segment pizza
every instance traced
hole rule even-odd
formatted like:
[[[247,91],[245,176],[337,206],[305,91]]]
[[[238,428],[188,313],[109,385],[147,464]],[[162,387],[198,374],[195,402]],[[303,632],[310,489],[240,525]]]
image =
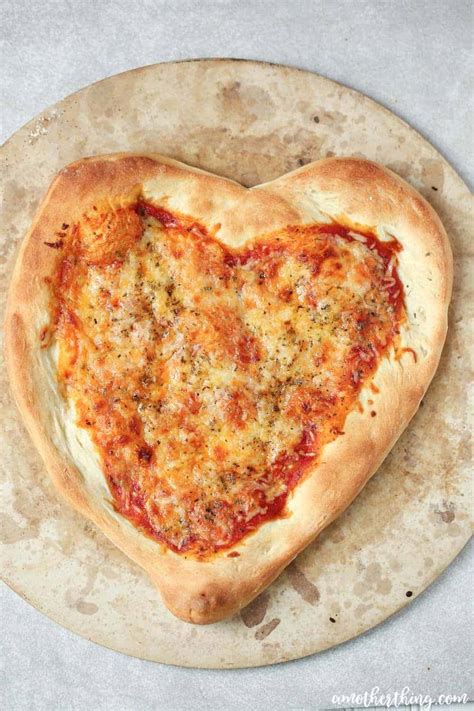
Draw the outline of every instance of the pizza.
[[[413,188],[382,166],[356,158],[324,159],[252,189],[157,155],[117,154],[83,159],[63,169],[52,184],[23,243],[11,283],[6,322],[7,360],[13,391],[32,438],[61,494],[147,572],[170,610],[181,619],[196,623],[216,622],[236,612],[273,581],[289,562],[349,505],[381,463],[417,409],[435,371],[445,338],[452,277],[451,253],[446,233],[432,208]]]

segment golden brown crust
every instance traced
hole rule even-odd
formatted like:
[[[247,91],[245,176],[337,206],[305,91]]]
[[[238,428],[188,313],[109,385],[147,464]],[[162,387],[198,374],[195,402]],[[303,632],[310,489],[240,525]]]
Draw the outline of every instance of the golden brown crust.
[[[53,183],[22,246],[11,283],[5,328],[7,363],[14,394],[34,442],[42,456],[57,488],[74,507],[95,522],[117,546],[144,568],[161,591],[165,603],[174,614],[189,622],[208,623],[223,619],[248,603],[326,526],[348,506],[380,464],[415,412],[436,369],[445,337],[452,276],[451,252],[446,234],[433,209],[413,188],[381,166],[359,159],[327,159],[308,165],[271,183],[247,190],[239,185],[157,155],[116,154],[81,160],[63,169]],[[139,189],[178,212],[191,214],[208,226],[220,224],[219,239],[232,246],[239,246],[254,236],[293,224],[333,220],[375,228],[381,237],[392,234],[402,243],[399,272],[404,284],[408,319],[401,335],[402,346],[417,350],[417,363],[409,353],[382,361],[373,381],[381,392],[375,396],[365,387],[361,394],[361,404],[370,396],[376,399],[378,417],[372,419],[368,408],[349,414],[343,435],[327,446],[318,465],[294,492],[290,502],[291,515],[268,523],[236,545],[239,557],[218,556],[202,562],[176,554],[137,532],[130,523],[113,512],[100,479],[92,475],[93,466],[76,461],[77,452],[83,452],[75,434],[65,432],[59,396],[39,345],[38,332],[48,319],[49,289],[45,279],[53,275],[60,252],[45,245],[63,225],[77,221],[92,201],[119,198]]]

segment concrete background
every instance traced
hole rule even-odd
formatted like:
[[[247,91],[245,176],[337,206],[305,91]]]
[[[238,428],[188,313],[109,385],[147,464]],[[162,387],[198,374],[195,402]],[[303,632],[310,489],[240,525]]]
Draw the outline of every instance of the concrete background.
[[[273,61],[315,71],[365,93],[397,113],[433,143],[471,186],[474,181],[472,121],[472,3],[468,0],[312,0],[146,0],[103,2],[84,0],[4,0],[2,6],[0,73],[2,81],[1,136],[2,140],[44,108],[88,83],[140,65],[185,58],[229,56]],[[466,549],[435,584],[409,607],[373,631],[326,653],[272,668],[234,671],[203,671],[173,668],[124,657],[81,639],[47,620],[6,588],[1,595],[4,681],[0,701],[5,710],[88,710],[125,711],[139,709],[318,709],[338,705],[332,695],[362,693],[378,686],[381,694],[409,688],[412,693],[434,696],[441,694],[472,694],[469,677],[472,666],[472,615],[468,599],[472,586],[472,555]]]

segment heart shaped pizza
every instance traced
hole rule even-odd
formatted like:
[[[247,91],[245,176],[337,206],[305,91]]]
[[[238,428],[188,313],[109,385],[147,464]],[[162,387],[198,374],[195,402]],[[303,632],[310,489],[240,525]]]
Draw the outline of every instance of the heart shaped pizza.
[[[386,169],[368,161],[351,158],[321,160],[267,184],[250,189],[158,155],[117,154],[80,160],[60,171],[45,198],[21,250],[11,284],[6,324],[7,361],[13,389],[27,426],[58,491],[151,576],[169,609],[183,620],[206,624],[230,616],[267,587],[290,561],[349,505],[382,461],[415,412],[437,366],[445,337],[452,276],[451,254],[446,234],[435,212],[414,189]]]

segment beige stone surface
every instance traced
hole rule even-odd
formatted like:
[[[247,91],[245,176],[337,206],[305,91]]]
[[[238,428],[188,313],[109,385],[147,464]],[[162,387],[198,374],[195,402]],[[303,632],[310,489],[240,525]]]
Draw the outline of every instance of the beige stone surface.
[[[1,512],[2,558],[5,582],[38,609],[79,635],[125,653],[170,664],[220,668],[264,665],[304,656],[339,643],[375,626],[419,594],[454,558],[469,538],[469,422],[466,407],[466,386],[472,379],[467,356],[473,281],[469,253],[472,242],[472,199],[466,186],[434,148],[394,115],[362,95],[312,73],[257,62],[210,60],[148,66],[99,82],[71,96],[37,117],[14,135],[1,150],[5,196],[0,247],[0,291],[3,309],[9,277],[20,241],[51,178],[65,164],[82,156],[115,151],[155,151],[251,185],[269,180],[304,163],[330,155],[360,155],[387,165],[419,189],[440,214],[452,242],[455,258],[454,292],[448,340],[439,370],[418,414],[376,475],[348,511],[299,557],[268,590],[232,620],[207,627],[193,627],[174,618],[164,607],[147,577],[97,530],[58,498],[23,428],[9,394],[4,368],[0,372],[1,422],[0,437],[2,484]]]

